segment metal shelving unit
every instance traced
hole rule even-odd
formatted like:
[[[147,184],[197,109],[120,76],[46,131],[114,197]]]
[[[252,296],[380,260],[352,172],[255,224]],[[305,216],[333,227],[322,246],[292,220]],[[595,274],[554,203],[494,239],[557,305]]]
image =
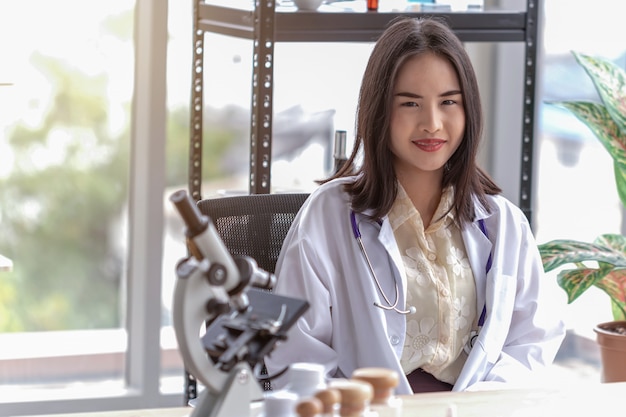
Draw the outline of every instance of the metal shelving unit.
[[[524,43],[525,63],[523,86],[523,118],[521,140],[520,208],[531,221],[531,191],[533,164],[534,115],[538,18],[539,0],[527,0],[526,11],[485,10],[480,12],[423,13],[346,11],[334,12],[319,11],[311,12],[276,7],[276,0],[239,1],[235,0],[193,0],[193,49],[189,175],[189,193],[197,200],[201,200],[202,164],[204,33],[209,32],[253,40],[253,70],[252,85],[249,193],[254,194],[270,193],[271,180],[270,175],[272,158],[273,78],[274,42],[374,42],[391,20],[401,15],[434,16],[445,19],[463,42],[520,42]],[[196,383],[188,374],[186,400],[196,398]]]
[[[531,195],[534,117],[537,28],[539,0],[527,0],[526,11],[507,11],[487,8],[483,11],[462,13],[458,12],[431,13],[342,11],[337,12],[317,11],[295,11],[291,8],[276,7],[276,0],[258,0],[254,2],[231,2],[211,0],[194,0],[194,44],[192,86],[189,191],[196,200],[201,199],[203,85],[204,33],[209,32],[253,40],[253,61],[249,189],[250,193],[269,193],[271,184],[272,114],[274,42],[374,42],[391,20],[401,15],[436,16],[445,19],[463,42],[522,42],[525,46],[525,69],[523,93],[523,121],[521,140],[520,206],[530,221],[531,213]]]

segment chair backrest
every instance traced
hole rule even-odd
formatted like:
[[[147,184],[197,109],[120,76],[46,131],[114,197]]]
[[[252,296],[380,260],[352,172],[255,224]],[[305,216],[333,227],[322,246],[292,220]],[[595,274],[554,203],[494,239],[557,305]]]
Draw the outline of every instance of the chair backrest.
[[[305,193],[275,193],[271,194],[261,194],[243,195],[200,200],[197,204],[201,213],[210,217],[215,225],[220,236],[233,256],[244,255],[252,257],[263,270],[273,273],[286,235],[297,213],[309,194]]]

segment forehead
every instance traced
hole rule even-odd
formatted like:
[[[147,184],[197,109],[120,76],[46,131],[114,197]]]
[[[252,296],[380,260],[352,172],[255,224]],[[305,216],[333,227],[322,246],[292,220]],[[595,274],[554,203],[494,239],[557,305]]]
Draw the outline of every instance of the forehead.
[[[395,86],[399,87],[410,84],[414,85],[437,86],[459,87],[459,80],[455,68],[446,58],[431,52],[427,52],[408,57],[399,67],[396,76]]]

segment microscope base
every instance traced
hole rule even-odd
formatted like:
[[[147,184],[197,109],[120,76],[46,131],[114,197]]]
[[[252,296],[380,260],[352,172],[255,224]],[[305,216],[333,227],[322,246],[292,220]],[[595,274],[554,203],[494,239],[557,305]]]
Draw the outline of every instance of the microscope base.
[[[209,389],[205,389],[199,396],[197,404],[190,417],[253,417],[251,414],[251,405],[253,401],[261,400],[263,397],[263,393],[249,366],[245,363],[240,363],[233,368],[230,372],[223,390],[219,393],[213,393]]]

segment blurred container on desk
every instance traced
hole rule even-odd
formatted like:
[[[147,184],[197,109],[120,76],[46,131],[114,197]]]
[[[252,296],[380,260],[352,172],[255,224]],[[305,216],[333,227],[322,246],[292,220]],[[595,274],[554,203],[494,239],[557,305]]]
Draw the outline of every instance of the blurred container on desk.
[[[0,272],[7,272],[12,271],[13,267],[13,263],[12,260],[0,254]]]

